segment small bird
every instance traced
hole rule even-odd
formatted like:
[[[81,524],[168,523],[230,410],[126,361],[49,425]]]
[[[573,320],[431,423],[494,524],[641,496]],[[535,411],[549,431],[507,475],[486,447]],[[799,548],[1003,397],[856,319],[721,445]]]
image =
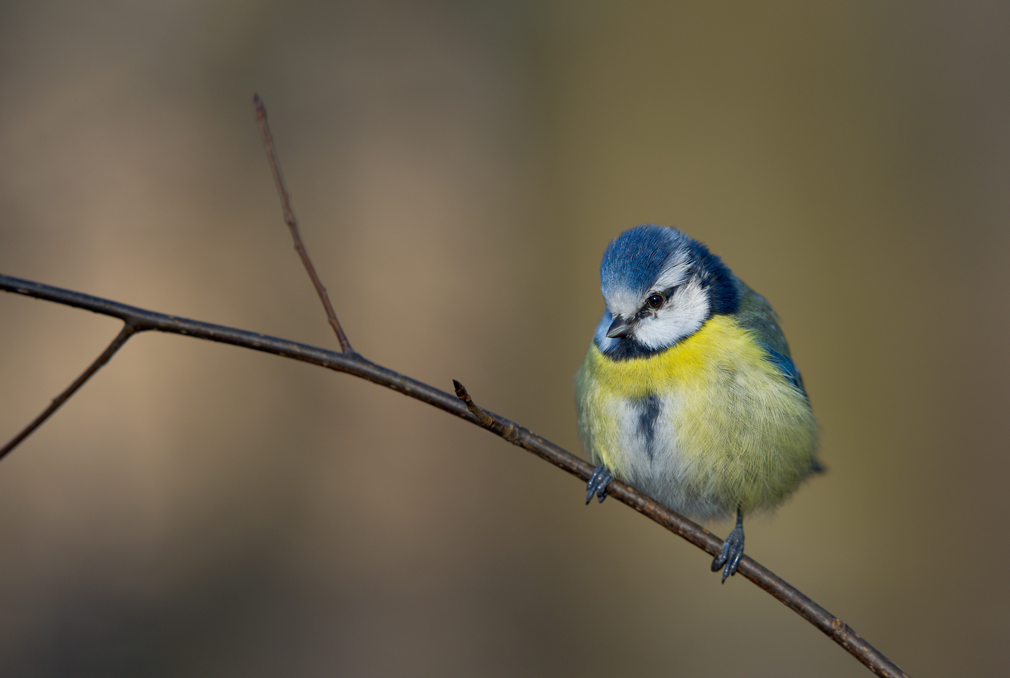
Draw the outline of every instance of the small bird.
[[[724,567],[722,582],[735,573],[744,550],[743,516],[779,505],[811,473],[824,470],[815,457],[818,431],[805,388],[773,309],[701,243],[675,228],[644,224],[621,233],[606,249],[601,266],[601,289],[606,307],[575,382],[580,439],[596,467],[587,487],[587,505],[595,494],[602,503],[613,477],[631,485],[674,511],[702,521],[736,516],[736,524],[712,564],[712,572]]]

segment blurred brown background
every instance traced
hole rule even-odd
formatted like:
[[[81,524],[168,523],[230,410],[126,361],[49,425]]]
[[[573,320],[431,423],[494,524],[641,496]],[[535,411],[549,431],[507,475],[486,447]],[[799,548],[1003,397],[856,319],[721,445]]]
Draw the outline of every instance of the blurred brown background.
[[[912,675],[1003,675],[1007,670],[1008,549],[1010,256],[1010,7],[1002,3],[796,3],[791,6],[482,2],[259,2],[45,2],[0,4],[0,272],[157,310],[334,348],[336,344],[285,230],[252,115],[251,93],[264,96],[304,236],[354,346],[371,359],[448,390],[458,377],[482,404],[576,451],[572,380],[602,309],[596,275],[603,248],[620,230],[646,221],[678,225],[708,244],[779,310],[820,420],[828,475],[810,482],[774,516],[748,525],[748,553],[841,617]],[[613,501],[586,509],[579,482],[464,422],[359,380],[278,358],[182,337],[140,335],[54,418],[0,465],[0,674],[7,676],[560,676],[625,675],[868,676],[829,640],[740,577],[720,586],[704,555]],[[0,438],[12,437],[103,349],[119,323],[87,312],[0,294]]]

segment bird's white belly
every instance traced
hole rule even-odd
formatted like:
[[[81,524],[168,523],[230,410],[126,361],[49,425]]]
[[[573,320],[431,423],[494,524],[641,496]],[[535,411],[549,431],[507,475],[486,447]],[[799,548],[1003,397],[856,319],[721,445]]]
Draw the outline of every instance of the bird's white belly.
[[[685,453],[676,426],[679,404],[677,395],[669,394],[662,397],[654,394],[642,399],[614,398],[612,413],[617,424],[618,439],[612,449],[617,477],[647,494],[672,510],[705,520],[732,515],[735,507],[714,501],[709,490],[710,481],[706,469],[699,468],[698,456]]]

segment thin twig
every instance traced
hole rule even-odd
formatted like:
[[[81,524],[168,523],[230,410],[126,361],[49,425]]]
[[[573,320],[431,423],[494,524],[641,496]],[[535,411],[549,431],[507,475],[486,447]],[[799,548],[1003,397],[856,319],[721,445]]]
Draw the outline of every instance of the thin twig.
[[[103,352],[67,389],[54,399],[48,407],[35,419],[2,448],[0,448],[0,459],[2,459],[46,420],[65,402],[95,373],[110,360],[117,350],[137,331],[128,321],[120,332]]]
[[[454,389],[457,397],[466,404],[468,409],[477,419],[481,426],[495,433],[510,442],[516,444],[517,436],[517,430],[509,421],[507,425],[504,425],[489,415],[481,408],[475,404],[464,386],[457,380],[453,379]]]
[[[297,223],[281,173],[272,138],[267,121],[267,112],[263,103],[258,95],[254,94],[253,100],[256,118],[267,153],[275,183],[281,200],[285,222],[289,229],[297,251],[304,265],[322,303],[329,323],[333,329],[344,353],[352,353],[353,350],[337,318],[327,292],[316,272],[301,238]]]
[[[137,332],[151,330],[177,334],[240,346],[318,365],[365,379],[436,407],[493,432],[586,482],[594,469],[585,461],[525,428],[477,406],[460,383],[453,381],[457,392],[455,396],[371,362],[354,353],[339,353],[242,330],[170,316],[67,290],[0,275],[0,289],[120,318]],[[812,623],[878,675],[890,678],[908,678],[899,668],[859,636],[846,624],[749,557],[744,555],[737,571]],[[610,483],[608,494],[712,555],[721,550],[721,540],[697,524],[667,509],[629,486],[615,480]]]

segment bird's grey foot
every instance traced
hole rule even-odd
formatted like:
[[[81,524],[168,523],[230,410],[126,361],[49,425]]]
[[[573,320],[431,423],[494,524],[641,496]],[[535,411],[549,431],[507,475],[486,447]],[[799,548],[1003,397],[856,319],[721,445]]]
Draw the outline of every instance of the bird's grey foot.
[[[740,560],[744,552],[744,533],[742,519],[742,514],[738,508],[736,526],[725,539],[721,553],[713,560],[711,568],[714,573],[725,565],[722,577],[723,584],[729,576],[735,575]]]
[[[598,498],[598,502],[602,502],[607,496],[609,484],[612,479],[612,475],[604,465],[598,465],[595,469],[587,484],[586,504],[589,504],[595,494]]]

